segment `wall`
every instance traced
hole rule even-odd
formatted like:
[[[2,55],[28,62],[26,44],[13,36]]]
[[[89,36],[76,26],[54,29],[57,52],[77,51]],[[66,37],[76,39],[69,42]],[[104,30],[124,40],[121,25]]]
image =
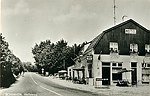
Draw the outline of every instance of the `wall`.
[[[101,60],[98,60],[98,56],[100,55],[95,54],[97,55],[92,56],[94,57],[93,61],[94,81],[95,83],[96,78],[102,78],[102,62],[110,62],[111,66],[111,85],[113,85],[112,78],[112,62],[122,62],[122,68],[131,69],[131,62],[137,62],[137,80],[139,84],[141,84],[142,78],[142,65],[144,57],[145,56],[132,56],[124,55],[120,55],[115,59],[111,59],[114,57],[110,57],[112,56],[105,54],[107,55],[102,54],[104,55],[101,55]],[[131,72],[125,72],[127,73],[123,73],[122,78],[123,79],[128,79],[129,82],[131,82]]]

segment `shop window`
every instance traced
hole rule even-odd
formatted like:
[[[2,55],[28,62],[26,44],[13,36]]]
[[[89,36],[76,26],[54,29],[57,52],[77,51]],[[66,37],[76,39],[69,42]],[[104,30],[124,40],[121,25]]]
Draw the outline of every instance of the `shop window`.
[[[114,42],[110,42],[110,52],[118,52],[118,43]]]
[[[146,52],[150,52],[150,44],[145,44],[145,50]]]
[[[122,74],[114,73],[112,73],[112,80],[122,80]]]
[[[132,53],[136,52],[134,53],[138,52],[138,45],[136,44],[130,44],[130,52],[134,52]]]

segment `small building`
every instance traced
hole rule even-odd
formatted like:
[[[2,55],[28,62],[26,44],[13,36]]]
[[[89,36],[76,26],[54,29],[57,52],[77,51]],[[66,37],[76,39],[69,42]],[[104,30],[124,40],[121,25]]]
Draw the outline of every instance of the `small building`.
[[[145,28],[133,20],[131,19],[115,26],[104,31],[90,42],[90,44],[84,52],[83,54],[84,55],[79,57],[81,61],[75,64],[73,68],[72,67],[73,71],[78,71],[77,72],[82,70],[82,75],[78,74],[78,77],[82,76],[82,78],[85,78],[88,84],[93,85],[97,84],[96,83],[96,79],[100,81],[100,85],[115,85],[118,80],[127,80],[132,84],[137,84],[150,83],[150,31]],[[121,70],[132,70],[124,72]]]

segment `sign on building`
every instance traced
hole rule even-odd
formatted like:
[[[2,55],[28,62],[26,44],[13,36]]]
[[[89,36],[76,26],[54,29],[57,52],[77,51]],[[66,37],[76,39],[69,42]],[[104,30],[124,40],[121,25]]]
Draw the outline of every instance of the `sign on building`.
[[[136,29],[125,29],[125,33],[128,34],[136,34]]]
[[[93,61],[93,55],[87,55],[87,56],[86,60],[87,58],[87,63],[92,63]]]

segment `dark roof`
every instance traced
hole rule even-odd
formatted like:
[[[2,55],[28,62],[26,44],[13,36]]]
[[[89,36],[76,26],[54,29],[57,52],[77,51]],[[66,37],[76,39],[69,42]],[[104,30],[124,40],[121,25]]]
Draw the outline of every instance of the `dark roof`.
[[[134,23],[136,25],[142,29],[146,31],[150,31],[149,30],[139,24],[138,23],[131,19],[130,19],[126,21],[117,25],[106,30],[103,32],[108,31],[110,31],[124,25],[130,22]]]
[[[91,41],[91,43],[88,47],[85,52],[86,52],[90,49],[94,47],[95,45],[95,44],[100,40],[98,39],[102,37],[102,33],[100,34],[95,38]]]
[[[144,27],[139,24],[133,20],[131,19],[128,20],[115,26],[108,29],[104,31],[91,41],[91,43],[88,47],[85,52],[86,52],[92,48],[93,48],[97,45],[99,40],[104,36],[104,34],[110,31],[115,29],[128,23],[131,22],[138,26],[142,29],[146,31],[146,32],[150,32],[150,30],[148,30]]]

